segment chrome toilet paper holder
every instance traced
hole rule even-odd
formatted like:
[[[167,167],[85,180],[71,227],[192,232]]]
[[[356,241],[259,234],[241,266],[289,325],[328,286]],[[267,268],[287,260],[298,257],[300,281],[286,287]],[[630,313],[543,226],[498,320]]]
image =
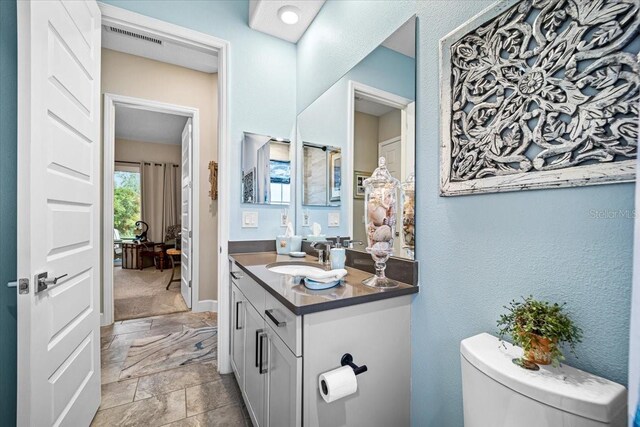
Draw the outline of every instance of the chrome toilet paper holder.
[[[355,375],[358,375],[367,371],[368,369],[366,365],[357,366],[353,361],[353,357],[350,353],[345,353],[341,358],[341,366],[350,366],[353,370]]]

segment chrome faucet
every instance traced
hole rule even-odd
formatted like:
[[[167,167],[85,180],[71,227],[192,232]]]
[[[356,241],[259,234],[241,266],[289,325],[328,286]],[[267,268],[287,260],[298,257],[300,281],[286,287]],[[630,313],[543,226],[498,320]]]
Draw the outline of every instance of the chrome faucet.
[[[348,239],[346,239],[342,241],[342,244],[344,248],[353,248],[353,246],[354,244],[363,245],[363,242],[361,241],[354,240]]]
[[[335,243],[331,241],[326,240],[324,241],[316,241],[311,243],[311,247],[318,252],[318,262],[326,266],[330,266],[330,251],[332,247],[336,247]],[[325,245],[324,249],[319,249],[315,247],[318,245]]]

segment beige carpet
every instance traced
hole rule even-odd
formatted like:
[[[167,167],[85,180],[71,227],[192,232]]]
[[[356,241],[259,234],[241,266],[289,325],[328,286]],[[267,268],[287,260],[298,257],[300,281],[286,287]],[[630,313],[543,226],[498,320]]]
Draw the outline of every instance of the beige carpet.
[[[180,282],[173,282],[169,290],[165,289],[171,274],[171,269],[161,272],[152,267],[141,270],[123,269],[119,267],[114,267],[114,304],[116,321],[187,311],[188,309],[180,293]],[[175,278],[180,277],[180,269],[176,268]]]

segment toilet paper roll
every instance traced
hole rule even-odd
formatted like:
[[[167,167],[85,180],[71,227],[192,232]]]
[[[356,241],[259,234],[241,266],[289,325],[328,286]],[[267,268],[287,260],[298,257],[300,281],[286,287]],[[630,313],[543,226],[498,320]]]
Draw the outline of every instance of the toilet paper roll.
[[[320,394],[327,403],[330,403],[341,398],[351,395],[357,391],[357,379],[353,369],[349,366],[344,366],[324,373],[319,376],[319,386]]]

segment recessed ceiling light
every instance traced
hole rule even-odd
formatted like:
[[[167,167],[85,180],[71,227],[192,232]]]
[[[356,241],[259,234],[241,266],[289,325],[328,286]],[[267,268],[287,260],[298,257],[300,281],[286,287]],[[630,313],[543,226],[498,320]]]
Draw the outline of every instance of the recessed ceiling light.
[[[282,7],[278,10],[278,14],[280,18],[283,23],[291,25],[296,24],[299,20],[299,9],[293,6],[288,5]]]

